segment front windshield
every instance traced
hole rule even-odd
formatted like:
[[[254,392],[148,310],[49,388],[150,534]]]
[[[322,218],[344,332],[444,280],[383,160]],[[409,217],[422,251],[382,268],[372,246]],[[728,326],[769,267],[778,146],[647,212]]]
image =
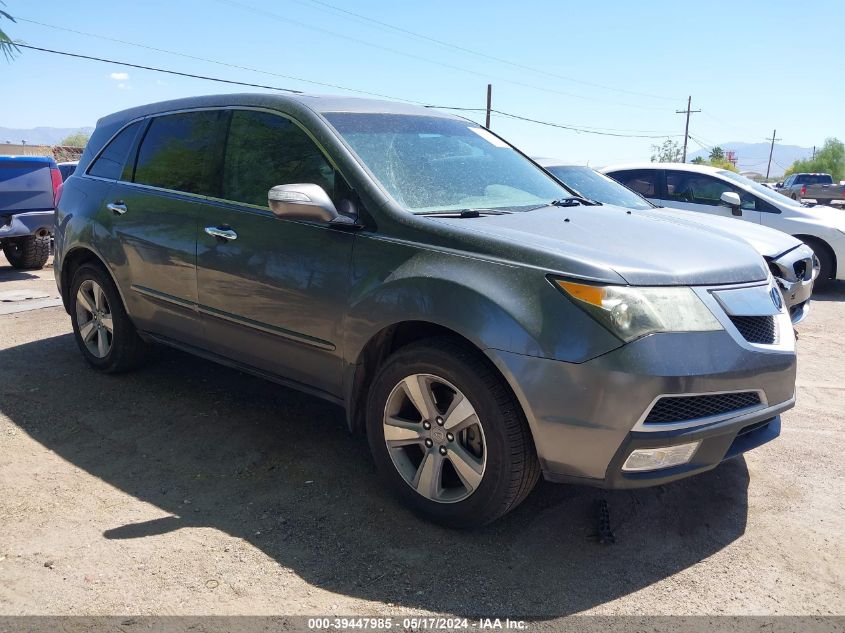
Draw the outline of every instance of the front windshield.
[[[582,166],[550,166],[545,168],[565,184],[587,198],[604,203],[637,210],[644,210],[654,208],[652,204],[628,188],[588,167]]]
[[[369,113],[329,113],[325,116],[399,205],[415,213],[477,209],[517,210],[535,207],[572,194],[546,173],[488,131],[469,121],[431,116]]]
[[[717,173],[763,196],[768,199],[780,204],[790,204],[795,205],[796,203],[788,198],[777,192],[756,182],[738,174],[727,170],[719,170]]]

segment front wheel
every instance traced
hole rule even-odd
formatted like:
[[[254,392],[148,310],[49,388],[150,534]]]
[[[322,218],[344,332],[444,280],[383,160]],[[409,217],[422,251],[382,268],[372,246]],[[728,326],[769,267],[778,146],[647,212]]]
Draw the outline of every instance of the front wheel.
[[[370,448],[382,478],[407,505],[427,519],[452,527],[471,527],[489,523],[518,505],[533,488],[539,477],[539,465],[530,432],[519,405],[503,380],[478,352],[448,339],[430,339],[404,347],[390,357],[377,374],[369,394],[367,416],[367,429]]]

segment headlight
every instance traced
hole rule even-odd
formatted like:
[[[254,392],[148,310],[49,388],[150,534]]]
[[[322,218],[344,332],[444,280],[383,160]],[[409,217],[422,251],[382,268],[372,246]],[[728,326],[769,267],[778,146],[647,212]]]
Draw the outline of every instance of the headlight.
[[[723,329],[721,324],[693,291],[690,287],[636,287],[591,285],[555,279],[554,283],[581,307],[618,337],[627,342],[651,333],[664,332],[718,331]]]

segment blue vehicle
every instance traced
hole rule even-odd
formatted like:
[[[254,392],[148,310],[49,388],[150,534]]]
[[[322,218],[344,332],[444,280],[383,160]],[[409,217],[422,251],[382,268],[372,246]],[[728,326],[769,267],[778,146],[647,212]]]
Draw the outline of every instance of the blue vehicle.
[[[62,189],[62,176],[53,158],[37,156],[0,156],[0,245],[11,266],[20,269],[38,269],[43,267],[49,257],[55,216],[55,211]]]

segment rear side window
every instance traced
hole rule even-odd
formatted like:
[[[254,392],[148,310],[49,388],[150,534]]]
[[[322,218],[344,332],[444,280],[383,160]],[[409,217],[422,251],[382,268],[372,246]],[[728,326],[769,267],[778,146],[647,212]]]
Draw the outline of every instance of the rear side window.
[[[331,197],[334,193],[335,183],[335,171],[320,150],[305,132],[290,120],[274,114],[256,111],[237,110],[232,113],[222,175],[222,197],[228,200],[266,207],[269,189],[277,185],[301,183],[319,184]]]
[[[217,132],[219,111],[200,111],[161,116],[153,119],[140,145],[133,182],[167,189],[211,196],[210,171]],[[252,167],[261,167],[259,162]]]
[[[115,180],[121,178],[130,151],[134,143],[137,134],[143,123],[141,120],[126,127],[110,142],[88,170],[89,175]]]
[[[657,170],[639,169],[641,170],[627,170],[610,173],[609,176],[646,198],[658,198],[657,174]]]

